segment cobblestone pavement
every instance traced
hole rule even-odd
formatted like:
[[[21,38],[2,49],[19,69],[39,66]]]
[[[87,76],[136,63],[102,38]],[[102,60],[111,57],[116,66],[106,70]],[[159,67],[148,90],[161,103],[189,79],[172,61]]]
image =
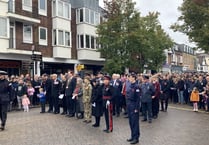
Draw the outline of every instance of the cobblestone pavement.
[[[102,118],[102,122],[100,128],[93,128],[90,124],[86,124],[81,121],[83,120],[78,120],[75,118],[68,118],[64,116],[60,115],[48,114],[50,113],[42,114],[39,113],[40,109],[39,108],[35,108],[30,110],[28,113],[24,112],[12,112],[8,114],[8,119],[6,129],[4,132],[0,131],[0,145],[126,145],[130,144],[125,140],[130,137],[130,130],[128,124],[128,119],[123,118],[122,114],[119,118],[114,117],[114,132],[107,134],[102,131],[105,127],[104,122],[104,118]],[[185,110],[180,110],[170,106],[168,112],[160,112],[158,120],[153,120],[152,124],[145,122],[140,122],[141,130],[140,145],[209,145],[209,114],[203,113],[196,113],[191,111]]]

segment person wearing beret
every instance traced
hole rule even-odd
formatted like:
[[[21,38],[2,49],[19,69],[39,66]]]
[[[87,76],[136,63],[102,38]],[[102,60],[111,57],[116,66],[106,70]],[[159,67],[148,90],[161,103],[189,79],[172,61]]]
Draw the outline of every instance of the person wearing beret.
[[[5,128],[7,117],[7,111],[8,105],[11,100],[11,89],[12,91],[11,85],[8,81],[8,80],[5,79],[5,75],[7,75],[7,73],[3,71],[0,71],[0,111],[1,125],[0,129],[3,131]]]
[[[104,84],[102,93],[103,99],[103,107],[105,119],[106,127],[107,128],[103,130],[104,132],[109,133],[113,131],[113,107],[112,103],[113,95],[113,88],[110,84],[111,77],[107,75],[105,76],[104,77],[104,82],[103,82]]]

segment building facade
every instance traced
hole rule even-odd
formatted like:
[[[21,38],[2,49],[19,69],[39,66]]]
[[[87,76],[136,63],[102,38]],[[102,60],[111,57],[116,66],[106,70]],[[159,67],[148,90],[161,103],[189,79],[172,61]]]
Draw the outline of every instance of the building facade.
[[[166,60],[166,62],[164,66],[163,65],[163,70],[167,72],[174,72],[178,73],[187,72],[195,72],[196,70],[196,57],[195,52],[193,48],[188,46],[189,45],[181,44],[174,44],[173,47],[167,50],[165,50]]]
[[[57,73],[66,72],[68,69],[75,70],[78,64],[84,64],[84,69],[87,71],[96,72],[102,68],[104,61],[105,60],[100,58],[100,53],[97,51],[98,45],[96,41],[96,26],[100,24],[101,16],[101,10],[98,0],[44,0],[0,0],[0,22],[1,26],[0,33],[0,69],[6,70],[10,74],[33,73],[37,74],[46,73]],[[42,56],[42,59],[34,60],[31,59],[32,53],[38,56]]]

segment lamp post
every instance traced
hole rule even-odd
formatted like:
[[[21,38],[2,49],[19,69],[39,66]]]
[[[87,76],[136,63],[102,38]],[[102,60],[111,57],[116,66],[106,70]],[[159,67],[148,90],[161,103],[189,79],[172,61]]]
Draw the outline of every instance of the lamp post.
[[[35,70],[34,65],[34,56],[35,46],[33,44],[31,48],[32,52],[32,58],[31,56],[32,62],[32,66],[33,64],[32,69],[32,78],[34,81],[34,68]]]

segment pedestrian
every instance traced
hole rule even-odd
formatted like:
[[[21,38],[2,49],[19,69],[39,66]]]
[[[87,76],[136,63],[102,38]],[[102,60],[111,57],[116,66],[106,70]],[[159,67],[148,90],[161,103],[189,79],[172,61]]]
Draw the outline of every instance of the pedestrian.
[[[129,124],[131,131],[131,137],[128,139],[126,140],[131,144],[135,144],[139,142],[140,133],[139,120],[140,102],[140,89],[138,83],[136,81],[136,76],[133,72],[130,76],[130,83],[131,81],[130,89],[127,93],[127,108],[128,112]]]
[[[198,111],[198,103],[200,99],[199,94],[199,92],[197,88],[195,87],[194,87],[190,97],[190,101],[193,102],[193,111],[196,111],[194,112]]]
[[[160,96],[161,104],[161,111],[163,111],[167,112],[168,104],[169,97],[170,91],[170,86],[169,81],[168,81],[166,76],[165,75],[161,81],[161,85],[160,83],[161,87],[161,92]]]
[[[18,84],[17,91],[17,97],[18,105],[18,109],[21,110],[22,106],[22,97],[27,94],[27,88],[22,79],[20,79]]]
[[[29,97],[30,102],[32,103],[35,90],[32,85],[33,84],[29,83],[27,89],[27,93]]]
[[[109,133],[113,131],[113,106],[112,102],[113,92],[113,88],[110,84],[111,77],[107,75],[105,76],[104,77],[104,81],[103,92],[102,90],[103,94],[103,107],[105,118],[106,129],[103,130],[104,132]]]
[[[103,84],[100,84],[98,77],[96,80],[96,78],[92,80],[92,95],[91,99],[92,107],[92,116],[96,117],[95,118],[95,123],[91,126],[95,127],[99,127],[100,125],[100,119],[103,114],[102,97],[102,92]]]
[[[155,88],[155,93],[153,98],[152,99],[152,113],[153,119],[154,119],[158,118],[159,108],[159,102],[160,92],[161,94],[160,89],[160,84],[158,80],[158,78],[154,77],[153,79],[152,77],[152,82]]]
[[[30,102],[29,97],[28,99],[27,95],[23,95],[22,99],[22,103],[24,111],[25,112],[29,112],[29,108]]]
[[[5,79],[5,75],[7,75],[7,73],[3,71],[0,71],[0,112],[1,126],[0,128],[1,130],[5,130],[5,128],[7,117],[7,112],[8,104],[10,103],[11,99],[11,85],[8,81],[8,80]]]
[[[84,113],[84,122],[86,123],[90,123],[91,121],[91,110],[92,112],[91,104],[92,90],[92,86],[90,82],[90,77],[86,76],[84,79],[83,90],[83,97]]]
[[[37,95],[40,100],[41,108],[41,112],[39,113],[45,113],[45,109],[46,99],[45,92],[44,94],[43,88],[40,88],[39,90],[39,94],[37,94]]]
[[[145,75],[144,77],[143,75],[143,82],[141,86],[141,93],[142,91],[141,95],[142,109],[142,111],[144,118],[142,121],[144,122],[147,121],[147,116],[148,118],[148,122],[151,123],[152,123],[152,98],[154,98],[155,90],[155,89],[152,83],[149,82],[149,76]]]

